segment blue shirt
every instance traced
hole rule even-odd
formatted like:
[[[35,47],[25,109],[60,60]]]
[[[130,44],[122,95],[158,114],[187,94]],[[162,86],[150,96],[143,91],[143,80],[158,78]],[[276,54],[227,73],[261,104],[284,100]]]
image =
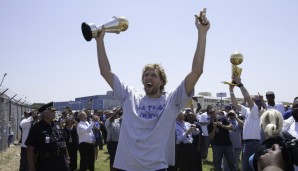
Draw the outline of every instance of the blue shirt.
[[[283,116],[284,120],[287,119],[292,116],[292,110],[290,109],[286,111]]]

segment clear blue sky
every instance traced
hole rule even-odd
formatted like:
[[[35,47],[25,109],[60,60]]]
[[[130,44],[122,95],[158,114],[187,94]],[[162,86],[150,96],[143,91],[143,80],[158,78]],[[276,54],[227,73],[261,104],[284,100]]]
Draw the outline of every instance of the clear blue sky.
[[[298,95],[297,82],[295,75],[297,69],[298,39],[298,1],[261,1],[257,0],[243,1],[236,0],[220,1],[199,0],[195,1],[167,0],[135,1],[130,0],[114,1],[77,1],[65,0],[39,1],[27,0],[25,1],[0,1],[0,19],[1,23],[0,40],[0,79],[7,72],[3,85],[21,97],[26,97],[30,103],[41,102],[74,100],[75,97],[104,94],[111,89],[100,75],[98,67],[95,40],[86,43],[81,32],[81,22],[90,22],[102,25],[113,16],[125,16],[129,21],[129,27],[127,31],[120,34],[106,34],[105,39],[107,53],[113,70],[120,78],[130,85],[142,91],[141,74],[144,65],[148,63],[159,63],[163,65],[169,78],[165,90],[172,90],[182,81],[191,68],[191,64],[197,41],[197,30],[194,23],[194,17],[202,8],[207,7],[207,16],[212,24],[208,34],[204,72],[194,89],[196,93],[204,91],[211,92],[214,97],[217,92],[228,92],[228,86],[219,82],[224,81],[229,81],[231,76],[230,54],[237,50],[244,55],[242,78],[243,82],[251,94],[265,94],[268,90],[275,91],[277,101],[287,101],[292,102],[293,98]],[[236,89],[236,96],[241,97],[240,91]]]

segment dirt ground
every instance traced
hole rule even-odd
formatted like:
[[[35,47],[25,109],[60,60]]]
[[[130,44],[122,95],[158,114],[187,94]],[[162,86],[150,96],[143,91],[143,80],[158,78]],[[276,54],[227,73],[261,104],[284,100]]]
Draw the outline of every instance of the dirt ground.
[[[0,171],[17,171],[19,170],[20,154],[20,146],[18,145],[12,145],[4,151],[2,152],[0,152]]]

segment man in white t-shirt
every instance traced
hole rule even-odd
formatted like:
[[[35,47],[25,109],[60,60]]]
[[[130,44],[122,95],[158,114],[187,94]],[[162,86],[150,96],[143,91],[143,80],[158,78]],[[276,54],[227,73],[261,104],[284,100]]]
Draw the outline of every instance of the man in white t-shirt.
[[[98,61],[101,74],[113,90],[115,96],[121,100],[123,109],[123,116],[117,150],[114,165],[115,168],[123,170],[136,171],[144,170],[149,171],[162,170],[166,170],[169,165],[174,165],[175,159],[175,135],[176,117],[179,112],[194,94],[194,87],[203,71],[204,58],[205,54],[206,38],[207,32],[210,26],[209,21],[207,20],[205,11],[201,11],[200,17],[196,17],[195,24],[199,33],[197,48],[193,60],[191,72],[185,78],[175,90],[168,93],[163,91],[167,81],[164,69],[158,64],[149,64],[145,66],[142,75],[142,82],[144,86],[145,95],[136,90],[132,87],[127,85],[123,82],[112,72],[106,52],[103,39],[106,31],[104,29],[96,39],[97,43]]]
[[[29,116],[28,118],[24,118],[20,123],[20,125],[19,125],[22,130],[21,138],[22,140],[20,147],[21,145],[20,164],[20,171],[26,171],[28,170],[27,153],[27,146],[25,144],[27,138],[29,133],[30,129],[32,126],[37,120],[37,111],[33,110],[28,114]]]
[[[214,111],[212,105],[208,105],[206,111],[200,115],[198,114],[197,118],[199,121],[200,125],[202,129],[203,134],[202,135],[202,159],[205,160],[207,159],[208,153],[208,149],[210,144],[210,140],[208,132],[207,126],[210,122],[210,116],[209,116],[211,111]]]
[[[255,150],[259,147],[260,143],[261,136],[260,131],[261,133],[260,120],[260,114],[259,110],[260,110],[262,105],[261,100],[259,96],[250,96],[249,92],[247,90],[241,82],[240,78],[236,76],[236,77],[233,78],[233,82],[235,82],[240,89],[245,101],[247,102],[248,106],[248,107],[242,106],[244,105],[239,105],[233,92],[234,86],[230,85],[230,93],[231,99],[233,106],[234,107],[239,111],[241,111],[241,113],[245,118],[243,129],[243,149],[242,166],[242,170],[244,171],[248,171],[252,170],[249,164],[249,157],[257,151]]]

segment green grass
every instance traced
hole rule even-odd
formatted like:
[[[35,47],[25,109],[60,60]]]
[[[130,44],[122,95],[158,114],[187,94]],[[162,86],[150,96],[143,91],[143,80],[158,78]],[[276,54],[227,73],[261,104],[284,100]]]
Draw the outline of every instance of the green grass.
[[[95,162],[95,170],[98,171],[107,171],[111,170],[109,168],[109,155],[105,144],[103,150],[99,150],[98,153],[98,157],[96,161]]]
[[[98,153],[98,157],[96,161],[95,162],[95,171],[107,171],[111,170],[109,168],[109,155],[107,149],[105,144],[103,150],[99,150]],[[80,155],[78,150],[78,155],[77,166],[79,170],[80,162]]]
[[[106,148],[106,145],[104,145],[104,149],[103,150],[99,150],[98,154],[98,158],[95,162],[95,170],[98,171],[109,171],[109,155]],[[202,163],[203,171],[205,171],[214,170],[213,163],[213,157],[212,150],[210,147],[208,150],[208,154],[207,161]],[[80,156],[78,152],[78,166],[79,168],[80,159],[79,161]],[[241,167],[241,163],[239,166]]]

